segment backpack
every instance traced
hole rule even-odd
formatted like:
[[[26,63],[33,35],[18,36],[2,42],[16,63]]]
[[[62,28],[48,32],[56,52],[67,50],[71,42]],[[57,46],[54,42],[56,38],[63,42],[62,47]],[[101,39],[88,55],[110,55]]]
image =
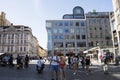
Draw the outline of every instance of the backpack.
[[[72,63],[77,63],[78,62],[77,58],[72,58]]]

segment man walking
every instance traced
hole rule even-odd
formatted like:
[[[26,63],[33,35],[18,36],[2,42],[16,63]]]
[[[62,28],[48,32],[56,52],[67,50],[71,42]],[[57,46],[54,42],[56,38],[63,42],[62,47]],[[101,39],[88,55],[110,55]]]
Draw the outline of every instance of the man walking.
[[[58,80],[58,72],[59,60],[57,54],[57,52],[55,52],[53,57],[51,59],[50,65],[52,68],[52,73],[51,71],[52,79],[50,80],[55,80],[54,77],[55,77],[54,72],[56,75],[56,80]]]

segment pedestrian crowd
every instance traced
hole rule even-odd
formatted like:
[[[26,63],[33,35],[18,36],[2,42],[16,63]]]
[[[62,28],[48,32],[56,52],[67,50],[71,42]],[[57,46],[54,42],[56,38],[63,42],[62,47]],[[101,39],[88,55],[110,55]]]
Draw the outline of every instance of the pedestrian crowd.
[[[79,57],[75,55],[70,55],[66,58],[67,57],[63,55],[59,56],[58,57],[58,52],[54,52],[54,55],[49,57],[48,58],[48,59],[50,63],[49,67],[51,70],[51,80],[66,80],[66,73],[67,63],[68,65],[68,69],[74,70],[73,71],[73,75],[76,75],[77,72],[79,67],[80,67],[79,64],[81,64],[82,69],[84,69],[85,70],[87,75],[91,72],[90,67],[92,65],[90,56],[85,55],[80,57]],[[29,67],[29,63],[30,59],[28,55],[23,56],[17,55],[16,60],[16,65],[15,65],[17,69],[21,69],[20,68],[22,69],[27,68]],[[8,56],[7,54],[6,56],[2,58],[1,63],[2,61],[2,66],[6,66],[8,65],[10,67],[14,67],[13,61],[14,59],[12,55]],[[44,68],[45,67],[45,63],[46,59],[45,62],[41,56],[37,62],[36,67],[37,71],[41,73],[41,72]],[[104,62],[103,69],[104,73],[106,73],[108,71],[109,57],[106,56],[103,61]],[[40,66],[40,71],[39,69]]]
[[[17,55],[17,57],[15,59],[11,53],[11,55],[7,55],[7,53],[5,56],[0,59],[0,65],[5,67],[6,66],[12,67],[16,66],[17,69],[22,68],[22,69],[30,67],[29,66],[29,64],[28,66],[29,62],[29,56],[27,55],[23,56]],[[16,65],[15,66],[14,61],[16,61]]]
[[[73,70],[73,75],[75,75],[76,74],[79,67],[79,63],[81,63],[83,69],[85,69],[87,74],[91,71],[90,70],[89,66],[91,65],[91,61],[89,56],[82,56],[79,60],[79,57],[74,55],[70,56],[69,55],[67,59],[65,56],[57,56],[57,52],[55,52],[54,55],[54,57],[53,55],[50,59],[49,57],[50,62],[51,72],[51,80],[66,80],[66,69],[67,65],[66,67],[67,63],[68,63],[68,68],[72,70]]]
[[[83,69],[87,68],[86,69],[87,75],[90,71],[90,68],[89,68],[91,64],[90,56],[81,56],[80,60],[79,57],[75,56],[70,56],[69,55],[68,60],[69,69],[73,69],[74,71],[73,75],[74,74],[76,74],[78,67],[79,69],[79,64],[81,64]]]

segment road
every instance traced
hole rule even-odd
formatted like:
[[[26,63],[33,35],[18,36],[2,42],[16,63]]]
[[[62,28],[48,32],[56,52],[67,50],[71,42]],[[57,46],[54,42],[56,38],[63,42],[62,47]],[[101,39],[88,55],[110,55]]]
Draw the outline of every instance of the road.
[[[47,63],[46,66],[42,74],[38,74],[36,71],[35,67],[36,61],[31,61],[29,65],[29,68],[25,69],[23,69],[17,70],[16,67],[11,68],[7,67],[1,67],[0,65],[0,80],[51,80],[51,75],[50,68],[49,68]],[[67,79],[65,80],[120,80],[120,66],[109,65],[109,74],[104,74],[102,68],[102,66],[100,65],[94,65],[94,63],[91,67],[91,71],[89,75],[87,75],[85,70],[81,68],[79,68],[76,75],[73,75],[73,70],[71,70],[67,68],[66,71]]]

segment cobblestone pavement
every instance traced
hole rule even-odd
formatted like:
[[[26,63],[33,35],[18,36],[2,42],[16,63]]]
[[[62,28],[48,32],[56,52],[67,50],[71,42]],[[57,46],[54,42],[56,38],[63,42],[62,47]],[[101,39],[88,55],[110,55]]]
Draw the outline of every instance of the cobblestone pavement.
[[[51,74],[50,69],[46,63],[46,66],[42,74],[38,74],[36,71],[35,66],[36,61],[32,61],[29,66],[29,68],[25,69],[23,69],[17,70],[16,67],[11,68],[7,67],[1,67],[0,65],[0,80],[51,80]],[[67,77],[66,80],[120,80],[120,66],[115,66],[112,64],[109,65],[109,70],[108,74],[104,74],[102,67],[102,65],[93,64],[90,68],[91,69],[91,73],[90,71],[89,75],[87,75],[85,69],[82,69],[81,66],[79,68],[76,74],[77,75],[73,75],[73,70],[68,69],[67,67],[66,72]]]

